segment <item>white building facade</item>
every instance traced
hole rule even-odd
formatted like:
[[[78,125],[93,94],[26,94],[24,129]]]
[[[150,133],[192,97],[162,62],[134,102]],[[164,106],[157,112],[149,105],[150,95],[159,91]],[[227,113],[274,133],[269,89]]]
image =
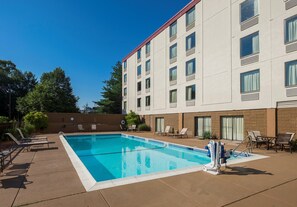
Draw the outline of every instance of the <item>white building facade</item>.
[[[191,135],[199,137],[208,132],[221,138],[233,140],[242,140],[245,136],[247,130],[258,130],[267,135],[274,135],[278,132],[287,131],[297,131],[297,121],[292,120],[297,113],[297,0],[193,0],[126,57],[123,60],[123,112],[134,111],[141,115],[154,131],[162,131],[165,125],[169,125],[178,130],[184,127],[188,128]]]

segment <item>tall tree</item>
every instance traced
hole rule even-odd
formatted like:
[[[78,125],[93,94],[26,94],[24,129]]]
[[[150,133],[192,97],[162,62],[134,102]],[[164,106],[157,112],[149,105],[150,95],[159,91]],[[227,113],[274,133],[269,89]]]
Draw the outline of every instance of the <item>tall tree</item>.
[[[17,116],[16,106],[17,98],[25,96],[29,92],[33,90],[33,89],[37,83],[37,81],[33,73],[29,72],[22,72],[18,69],[14,63],[10,61],[0,60],[0,115],[6,116],[10,116],[12,118]]]
[[[113,68],[110,79],[105,81],[104,82],[105,86],[103,88],[102,97],[104,98],[94,103],[98,105],[98,107],[97,111],[103,113],[116,114],[120,114],[122,113],[121,109],[122,97],[122,66],[121,62],[118,61],[112,68]]]
[[[54,112],[78,112],[78,108],[76,104],[77,104],[78,98],[73,95],[73,90],[71,86],[70,78],[66,76],[64,71],[60,68],[56,68],[53,72],[45,73],[41,77],[40,82],[33,91],[29,92],[25,97],[18,99],[17,109],[24,114],[25,114],[31,111]]]

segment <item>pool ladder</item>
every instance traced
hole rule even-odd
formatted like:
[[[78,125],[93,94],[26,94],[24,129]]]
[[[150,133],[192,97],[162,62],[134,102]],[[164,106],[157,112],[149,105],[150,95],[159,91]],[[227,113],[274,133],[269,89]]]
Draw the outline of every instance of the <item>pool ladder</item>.
[[[232,153],[234,157],[238,157],[239,155],[243,154],[247,157],[251,155],[249,154],[252,153],[252,142],[249,136],[248,136],[238,144],[235,148],[231,150],[231,155]],[[235,151],[241,146],[243,145],[246,144],[246,148],[241,151],[240,152],[235,154]]]

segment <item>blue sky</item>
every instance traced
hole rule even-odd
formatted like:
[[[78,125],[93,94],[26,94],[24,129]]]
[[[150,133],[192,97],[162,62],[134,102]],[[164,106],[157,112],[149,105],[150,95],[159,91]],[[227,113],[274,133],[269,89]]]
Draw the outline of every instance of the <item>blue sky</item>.
[[[21,71],[32,71],[39,78],[43,72],[51,71],[57,67],[63,68],[71,79],[71,82],[74,90],[74,94],[80,98],[78,105],[81,107],[87,103],[93,107],[92,101],[100,100],[101,96],[102,82],[110,77],[111,68],[116,62],[124,57],[190,1],[191,0],[152,0],[148,1],[130,0],[21,0],[0,0],[1,9],[0,16],[0,59],[13,61]]]

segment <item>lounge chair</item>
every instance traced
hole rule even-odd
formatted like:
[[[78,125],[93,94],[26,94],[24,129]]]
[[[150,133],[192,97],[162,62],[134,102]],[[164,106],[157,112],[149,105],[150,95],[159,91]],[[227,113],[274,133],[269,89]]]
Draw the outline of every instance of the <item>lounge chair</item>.
[[[128,127],[127,131],[136,131],[136,125],[132,125]]]
[[[170,134],[171,126],[166,126],[164,132],[161,132],[161,135],[166,136]]]
[[[27,140],[27,141],[34,140],[47,140],[47,137],[43,136],[33,137],[28,137],[26,138],[23,134],[21,130],[22,129],[16,128],[20,135],[22,140],[24,141]]]
[[[98,130],[97,129],[96,124],[92,124],[91,126],[91,130],[94,131]]]
[[[267,144],[267,140],[264,140],[261,135],[260,131],[248,131],[248,135],[251,140],[252,144],[256,144],[256,148],[257,148],[263,144]]]
[[[275,142],[275,150],[277,153],[277,147],[279,146],[282,151],[285,147],[289,147],[291,154],[292,152],[292,141],[294,137],[295,133],[281,133],[277,135]]]
[[[78,124],[78,130],[80,131],[84,131],[86,129],[84,129],[82,124]]]
[[[56,142],[44,141],[30,141],[32,142],[24,141],[19,141],[10,133],[6,133],[6,135],[7,135],[16,143],[18,147],[27,147],[28,150],[31,146],[42,145],[43,145],[47,144],[49,149],[49,144],[52,144]]]
[[[182,138],[186,136],[187,137],[188,137],[187,132],[188,129],[186,128],[181,129],[183,130],[179,130],[181,131],[177,134],[169,134],[169,136],[177,137],[181,137]]]

